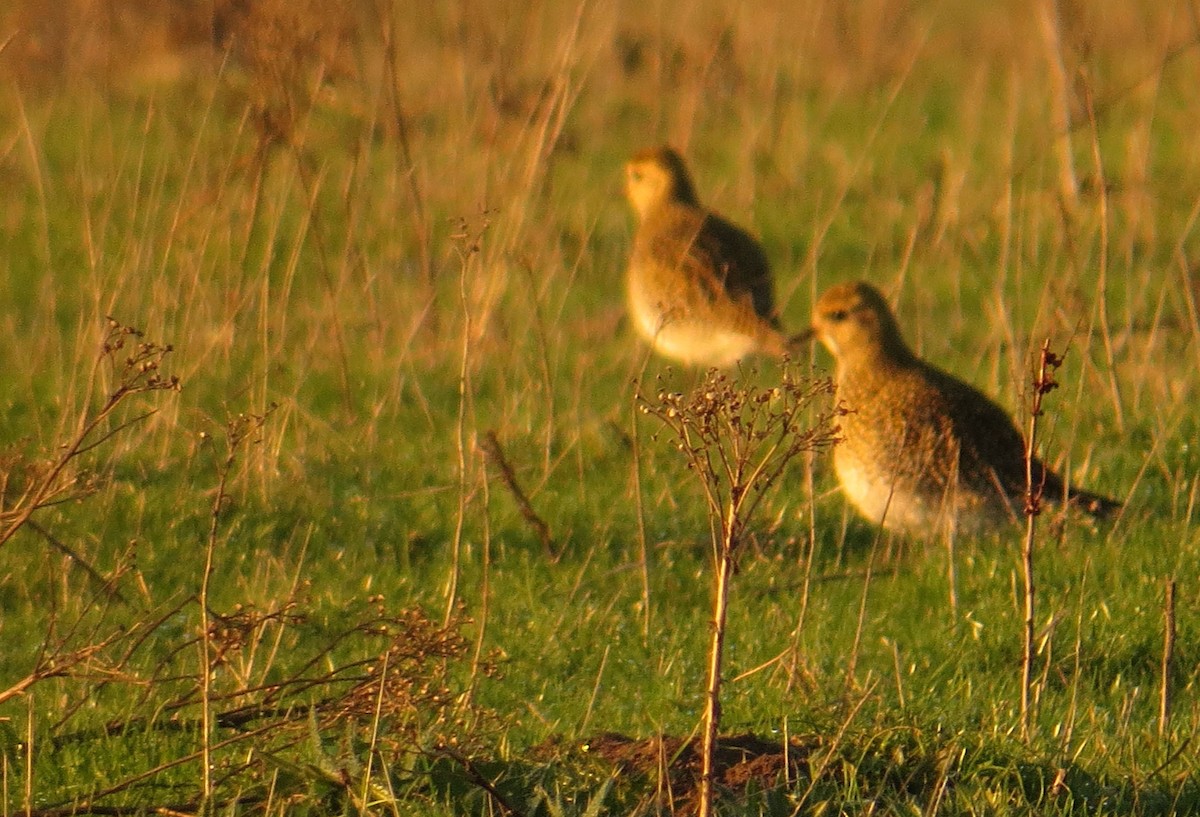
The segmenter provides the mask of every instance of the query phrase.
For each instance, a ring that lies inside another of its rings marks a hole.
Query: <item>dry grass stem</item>
[[[468,466],[468,419],[472,411],[472,379],[474,323],[475,318],[469,293],[468,276],[479,271],[479,260],[483,237],[490,225],[490,213],[485,210],[480,214],[480,221],[473,225],[463,218],[457,219],[455,232],[451,236],[459,267],[458,298],[462,313],[462,330],[458,374],[458,399],[455,446],[458,471],[458,499],[454,534],[452,544],[452,558],[446,585],[446,607],[443,622],[449,624],[458,605],[458,585],[467,513],[469,473]]]
[[[557,561],[561,555],[556,546],[548,525],[536,511],[526,493],[521,486],[494,430],[488,430],[478,444],[486,459],[498,473],[503,483],[516,503],[520,514],[535,532],[547,557],[553,562]]]
[[[1160,738],[1165,738],[1170,732],[1173,698],[1172,674],[1174,670],[1175,652],[1177,630],[1176,613],[1176,581],[1172,578],[1166,580],[1165,587],[1163,613],[1164,635],[1160,673],[1160,692],[1158,730]]]
[[[1071,142],[1073,127],[1071,116],[1072,103],[1069,94],[1070,85],[1063,55],[1058,0],[1038,0],[1037,18],[1043,43],[1046,61],[1049,69],[1045,76],[1048,80],[1051,108],[1051,119],[1054,132],[1054,150],[1058,165],[1058,193],[1068,239],[1072,242],[1076,214],[1078,210],[1079,190]]]
[[[222,515],[228,496],[228,485],[239,451],[243,445],[255,442],[267,419],[275,409],[273,405],[260,415],[242,413],[227,421],[225,429],[225,452],[217,467],[217,486],[209,516],[209,529],[205,544],[205,556],[199,591],[201,636],[199,640],[201,655],[201,738],[202,778],[201,811],[211,811],[213,797],[211,749],[212,724],[211,689],[214,662],[210,613],[209,592]]]

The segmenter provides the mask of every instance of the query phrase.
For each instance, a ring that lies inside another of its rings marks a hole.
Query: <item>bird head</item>
[[[634,155],[625,166],[625,187],[626,195],[638,216],[639,220],[645,219],[648,213],[663,203],[670,202],[698,205],[698,201],[690,175],[680,155],[672,148],[665,146],[642,151]]]
[[[837,284],[824,292],[814,306],[812,326],[805,335],[821,340],[842,366],[851,366],[861,360],[874,359],[903,359],[911,356],[889,305],[879,290],[864,282]]]

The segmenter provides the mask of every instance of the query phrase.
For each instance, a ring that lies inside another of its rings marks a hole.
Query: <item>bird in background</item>
[[[905,342],[896,319],[883,295],[868,283],[837,284],[823,293],[815,304],[810,335],[820,340],[834,357],[837,398],[848,412],[841,419],[841,441],[834,447],[834,468],[847,499],[869,520],[890,530],[925,537],[956,531],[972,535],[999,531],[1022,518],[1026,491],[1025,439],[1007,412],[975,388],[918,357]],[[1041,484],[1045,502],[1077,508],[1094,517],[1106,517],[1120,508],[1118,501],[1069,485],[1037,459],[1032,462],[1034,484]]]
[[[670,147],[658,147],[637,153],[625,166],[625,191],[639,222],[627,274],[627,305],[636,330],[662,355],[688,365],[728,367],[752,353],[783,356],[790,342],[780,330],[769,263],[760,243],[744,230],[701,205],[692,180],[681,156]]]

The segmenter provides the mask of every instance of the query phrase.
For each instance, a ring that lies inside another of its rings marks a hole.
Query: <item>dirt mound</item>
[[[689,815],[697,813],[699,780],[701,772],[700,740],[666,735],[643,739],[635,739],[616,733],[600,733],[579,744],[578,751],[611,765],[616,773],[624,777],[643,777],[652,787],[659,806],[672,814]],[[783,741],[768,741],[752,734],[722,737],[718,742],[715,759],[718,793],[728,792],[733,797],[750,790],[769,791],[795,780],[802,767],[806,769],[811,748],[793,737],[785,749]]]

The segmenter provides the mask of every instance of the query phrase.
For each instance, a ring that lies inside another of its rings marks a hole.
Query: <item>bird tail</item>
[[[810,327],[797,333],[784,337],[784,343],[786,348],[789,353],[796,353],[807,348],[814,341],[815,333]]]
[[[776,358],[790,357],[794,359],[799,358],[804,345],[800,339],[803,333],[790,336],[777,327],[762,324],[758,333],[759,350],[762,354]]]
[[[1122,508],[1122,503],[1118,501],[1102,495],[1082,490],[1072,492],[1069,498],[1069,504],[1098,519],[1106,519],[1112,516]]]
[[[762,350],[771,356],[781,358],[787,356],[794,360],[800,358],[807,353],[807,348],[812,341],[813,335],[812,330],[805,330],[796,334],[788,335],[784,331],[776,329],[768,334],[762,342]]]

